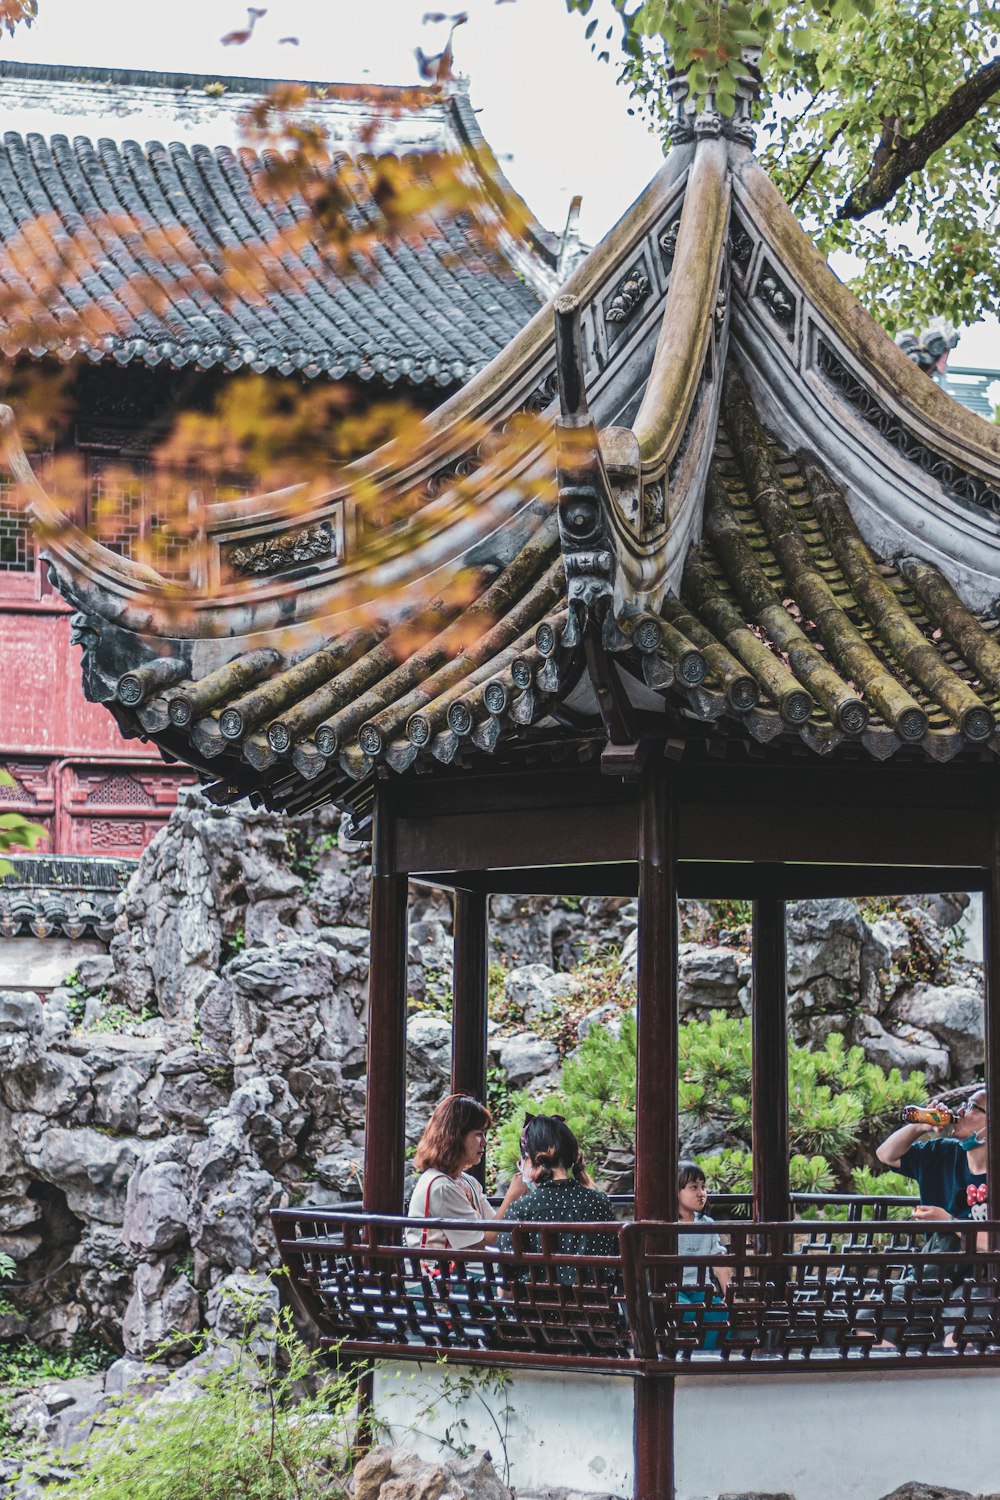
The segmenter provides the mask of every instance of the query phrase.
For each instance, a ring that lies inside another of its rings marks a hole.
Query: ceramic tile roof
[[[989,743],[994,750],[1000,693],[1000,652],[995,619],[979,618],[962,604],[937,567],[913,558],[886,561],[875,556],[859,533],[839,488],[817,462],[804,454],[790,455],[763,431],[743,383],[731,374],[707,489],[703,541],[688,555],[679,604],[668,601],[664,612],[701,647],[730,652],[728,684],[718,669],[691,698],[691,712],[701,717],[741,713],[733,692],[749,675],[760,694],[754,707],[739,714],[754,737],[763,741],[790,730],[822,753],[854,738],[879,759],[906,745],[919,745],[935,759],[949,759],[966,746]],[[719,700],[719,688],[727,689],[725,706]]]
[[[243,248],[259,259],[275,259],[268,247],[280,230],[308,219],[306,204],[294,195],[278,204],[263,189],[265,158],[245,148],[166,139],[147,142],[93,135],[8,130],[0,147],[0,238],[6,241],[37,219],[44,225],[43,255],[58,252],[67,264],[55,294],[44,293],[51,311],[86,312],[88,304],[104,312],[115,330],[99,337],[26,344],[32,355],[46,352],[154,366],[241,369],[452,387],[483,367],[536,312],[544,296],[529,274],[532,263],[544,281],[553,260],[539,233],[534,244],[493,248],[472,232],[468,215],[435,211],[409,243],[380,244],[368,268],[359,261],[354,275],[341,275],[314,237],[282,255],[279,285],[222,302],[214,290],[223,253]],[[7,63],[0,69],[6,106],[17,102],[43,71],[56,106],[62,92],[86,91],[91,115],[105,86],[110,117],[121,100],[151,96],[158,105],[193,92],[204,106],[207,81],[128,73],[90,81],[68,69],[33,69]],[[465,96],[441,100],[399,124],[386,148],[417,161],[422,150],[463,152],[473,171],[481,169],[486,149]],[[380,222],[369,171],[362,188],[352,173],[347,216],[358,230]],[[195,279],[167,249],[151,252],[136,231],[162,231],[195,248]],[[361,107],[332,88],[316,106],[356,131],[363,121]],[[129,283],[150,276],[164,302],[161,311],[137,311]],[[227,91],[243,108],[264,91],[260,80],[226,80]],[[30,289],[42,284],[22,256],[17,269]],[[333,152],[352,149],[350,138],[332,143]],[[173,118],[152,121],[172,129]]]
[[[272,807],[295,809],[330,799],[364,816],[375,778],[498,753],[518,759],[625,751],[645,740],[787,747],[832,756],[955,758],[999,753],[1000,454],[995,430],[950,400],[895,347],[826,268],[755,161],[717,136],[670,155],[648,192],[568,280],[548,319],[533,320],[498,362],[426,422],[427,452],[399,478],[383,454],[370,458],[381,494],[426,480],[430,499],[387,562],[365,552],[275,567],[253,590],[198,602],[181,628],[161,597],[161,579],[110,555],[70,528],[49,545],[58,587],[80,611],[87,689],[110,706],[127,732],[142,732],[210,779],[219,802],[250,793]],[[544,414],[529,456],[483,463],[488,448],[463,449],[459,418],[487,419],[499,432],[517,411]],[[334,622],[350,618],[354,565],[377,608],[350,634]],[[265,496],[248,515],[262,535],[296,536],[290,521],[264,508]],[[29,475],[37,515],[51,518],[51,503]],[[462,485],[478,474],[473,506],[462,503]]]
[[[0,938],[27,937],[67,937],[71,938],[92,937],[108,942],[112,934],[118,895],[135,867],[135,861],[109,860],[54,856],[23,856],[13,859],[14,872],[0,879]]]
[[[655,692],[678,729],[728,720],[760,743],[791,736],[824,754],[852,741],[879,760],[909,745],[943,761],[967,747],[996,744],[1000,700],[1000,645],[993,620],[980,620],[960,603],[937,568],[912,560],[892,565],[876,558],[862,540],[834,483],[814,461],[787,453],[764,433],[739,378],[732,377],[709,476],[703,537],[688,554],[680,595],[669,594],[656,614],[621,608],[604,624],[603,647],[625,674]],[[584,645],[567,611],[566,578],[551,515],[505,570],[483,572],[475,599],[461,611],[382,631],[363,630],[330,642],[290,667],[275,650],[246,654],[200,681],[192,681],[178,658],[162,658],[118,678],[117,701],[171,751],[215,774],[234,796],[253,787],[272,805],[294,808],[328,797],[351,803],[380,762],[401,773],[420,760],[449,763],[463,754],[496,751],[501,744],[551,720],[584,673]]]

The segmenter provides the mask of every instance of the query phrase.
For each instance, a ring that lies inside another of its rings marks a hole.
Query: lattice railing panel
[[[1000,1231],[1000,1225],[964,1221],[935,1227],[958,1236],[948,1250],[928,1251],[922,1229],[912,1221],[861,1219],[865,1203],[854,1218],[799,1220],[763,1226],[741,1221],[683,1227],[683,1234],[723,1235],[726,1253],[677,1255],[678,1224],[654,1223],[507,1226],[513,1249],[415,1250],[402,1242],[405,1231],[448,1224],[355,1213],[281,1210],[273,1215],[279,1246],[294,1287],[325,1341],[361,1356],[455,1359],[481,1363],[652,1373],[737,1366],[741,1371],[856,1368],[859,1361],[885,1365],[1000,1364],[1000,1253],[977,1248],[977,1234]],[[572,1256],[559,1251],[560,1234],[609,1234],[614,1251],[604,1256]],[[724,1290],[713,1279],[713,1264],[724,1271]]]

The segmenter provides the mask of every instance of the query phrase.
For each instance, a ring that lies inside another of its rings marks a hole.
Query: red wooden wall
[[[79,646],[70,646],[70,611],[37,569],[0,572],[0,764],[15,777],[15,788],[0,788],[0,811],[17,811],[48,828],[48,841],[39,848],[56,853],[137,856],[168,817],[181,786],[194,780],[190,771],[166,766],[149,746],[122,738],[109,712],[85,700],[81,682]]]

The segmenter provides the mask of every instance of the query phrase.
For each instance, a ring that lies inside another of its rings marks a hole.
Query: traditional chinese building
[[[679,81],[673,146],[661,171],[629,212],[501,354],[426,420],[420,452],[402,469],[377,452],[356,468],[380,502],[369,514],[352,484],[330,492],[307,520],[345,539],[330,556],[296,556],[305,521],[263,495],[222,507],[208,528],[221,586],[178,609],[169,584],[59,521],[7,432],[13,462],[54,534],[46,552],[59,590],[78,613],[87,696],[204,777],[211,797],[295,810],[331,799],[374,844],[365,1213],[281,1210],[275,1228],[299,1298],[325,1342],[374,1360],[469,1363],[511,1369],[521,1433],[518,1482],[632,1487],[638,1500],[752,1489],[863,1500],[923,1470],[975,1491],[993,1488],[1000,1461],[993,1421],[1000,1347],[997,1259],[964,1223],[958,1291],[911,1227],[827,1201],[819,1226],[798,1223],[789,1187],[784,901],[795,896],[981,890],[988,942],[985,1056],[990,1128],[1000,1140],[1000,803],[998,794],[1000,434],[942,391],[890,341],[830,271],[753,155],[747,90],[732,120],[693,105]],[[638,894],[639,923],[636,1193],[610,1259],[562,1254],[555,1225],[537,1247],[414,1255],[403,1244],[407,877],[414,874],[455,890],[454,1088],[482,1094],[486,1067],[487,896],[491,891]],[[753,898],[753,1195],[732,1209],[724,1334],[710,1347],[705,1323],[681,1297],[685,1269],[706,1289],[709,1258],[677,1255],[677,896]],[[229,554],[263,538],[271,561],[249,588]],[[493,433],[473,449],[463,439],[474,419]],[[990,1159],[990,1203],[1000,1202],[1000,1158]],[[375,522],[402,496],[389,537]]]
[[[469,235],[469,218],[441,212],[416,241],[378,250],[370,275],[347,278],[312,238],[297,246],[282,286],[222,303],[213,279],[223,254],[236,248],[263,258],[282,227],[308,215],[305,204],[291,196],[280,214],[261,188],[262,153],[240,148],[241,119],[272,87],[264,80],[6,63],[1,64],[5,131],[0,153],[0,237],[8,295],[6,352],[41,377],[63,369],[65,417],[49,431],[35,465],[43,475],[66,452],[76,455],[83,470],[85,522],[121,558],[139,557],[163,521],[149,492],[150,464],[179,411],[206,409],[232,377],[247,371],[300,382],[337,381],[356,387],[361,405],[396,389],[420,409],[429,409],[483,367],[528,320],[554,285],[559,244],[519,210],[520,232],[486,248]],[[0,757],[17,784],[0,790],[0,804],[46,826],[48,850],[66,855],[137,855],[166,819],[191,771],[164,761],[142,735],[123,739],[118,726],[80,697],[72,666],[70,607],[50,585],[8,475],[0,487]],[[484,202],[511,194],[462,89],[414,98],[413,90],[315,85],[302,117],[328,134],[331,152],[388,151],[411,160],[446,157],[465,167]],[[206,290],[191,285],[166,248],[172,237],[197,249]],[[378,225],[378,207],[353,178],[352,220]],[[340,545],[334,530],[322,524],[309,541],[321,556]],[[267,548],[251,539],[243,566],[251,575]],[[51,322],[17,332],[44,305]],[[145,278],[150,284],[146,306],[130,289]],[[249,482],[235,474],[227,493],[238,497]]]

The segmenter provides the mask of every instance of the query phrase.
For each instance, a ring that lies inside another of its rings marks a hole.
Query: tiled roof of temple
[[[0,880],[0,938],[27,937],[96,938],[107,943],[112,935],[117,898],[135,867],[135,862],[65,856],[19,856],[12,859],[13,872]]]
[[[425,422],[426,448],[404,475],[377,453],[361,466],[385,496],[426,490],[425,504],[393,538],[395,553],[365,562],[365,516],[342,522],[348,496],[333,490],[314,515],[356,541],[319,563],[294,556],[302,526],[264,496],[219,520],[217,551],[223,562],[238,525],[265,538],[270,562],[250,595],[231,589],[197,601],[180,629],[155,578],[67,528],[49,545],[60,588],[78,607],[88,689],[123,722],[213,778],[218,800],[251,792],[271,806],[297,808],[330,798],[364,815],[378,767],[400,774],[494,754],[541,757],[630,747],[645,739],[804,747],[831,757],[922,755],[939,761],[1000,751],[1000,645],[995,632],[1000,580],[1000,433],[951,400],[888,339],[826,267],[747,148],[744,127],[717,120],[683,138],[643,197],[497,361]],[[523,409],[543,413],[547,424],[530,452],[492,470],[479,449],[460,450],[464,422],[489,419],[500,432]],[[377,607],[360,617],[351,602],[358,568]],[[35,486],[35,511],[52,521],[50,503]]]
[[[24,231],[27,243],[3,261],[1,281],[43,293],[55,321],[50,335],[32,329],[7,339],[31,352],[156,366],[238,369],[453,387],[484,366],[530,318],[553,283],[556,247],[517,200],[526,228],[519,240],[500,228],[499,199],[513,194],[482,137],[466,94],[424,91],[419,109],[407,103],[408,91],[316,85],[305,116],[329,132],[330,152],[351,157],[363,170],[337,171],[347,221],[359,233],[382,223],[372,158],[389,152],[405,160],[420,179],[420,158],[444,153],[465,163],[480,216],[496,218],[489,235],[473,228],[474,213],[438,210],[421,219],[418,232],[377,246],[369,264],[354,256],[353,274],[344,275],[316,232],[288,244],[279,237],[310,223],[301,195],[276,192],[266,179],[268,154],[238,146],[238,117],[268,90],[264,80],[163,75],[121,70],[101,73],[11,62],[0,64],[6,128],[0,148],[0,239],[9,244]],[[222,297],[218,285],[228,254],[242,252],[274,271],[260,294],[250,289]],[[158,305],[154,312],[137,304],[132,283],[151,279]],[[144,235],[164,236],[176,251],[146,243]],[[374,117],[382,123],[371,140],[358,141]],[[45,109],[45,129],[33,128]]]

